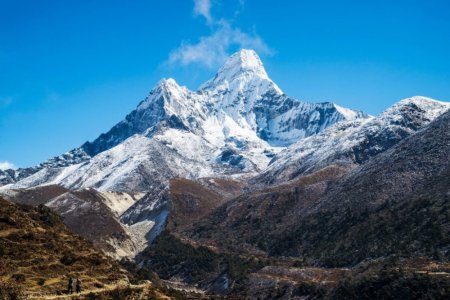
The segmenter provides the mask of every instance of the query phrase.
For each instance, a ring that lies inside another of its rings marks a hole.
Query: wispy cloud
[[[211,13],[211,0],[194,0],[194,15],[199,16],[203,16],[211,27],[212,31],[210,35],[200,37],[196,43],[182,42],[180,46],[172,51],[169,55],[167,63],[172,66],[177,65],[186,66],[192,64],[199,64],[209,68],[214,68],[223,63],[231,53],[232,49],[251,48],[262,54],[270,54],[271,50],[261,37],[254,32],[246,32],[239,28],[233,26],[229,20],[224,19],[216,20]],[[239,3],[241,10],[244,2],[240,0]]]
[[[193,11],[195,16],[203,16],[209,24],[212,24],[213,23],[213,19],[211,13],[211,0],[194,0],[194,9]]]
[[[194,44],[184,43],[178,48],[171,52],[168,63],[172,65],[179,63],[184,66],[195,63],[203,65],[209,68],[213,68],[225,61],[229,55],[230,50],[233,46],[237,46],[239,48],[251,48],[260,53],[268,54],[270,53],[270,49],[260,37],[254,33],[247,33],[238,28],[233,28],[227,21],[222,21],[221,25],[210,35],[201,37],[199,41]]]
[[[14,169],[18,168],[12,163],[7,161],[0,161],[0,170]]]

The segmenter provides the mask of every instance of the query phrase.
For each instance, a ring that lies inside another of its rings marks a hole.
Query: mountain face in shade
[[[369,118],[367,114],[343,108],[332,103],[307,103],[287,97],[268,76],[258,55],[252,50],[241,50],[230,57],[214,77],[205,83],[195,92],[179,85],[172,79],[163,79],[135,109],[109,131],[100,135],[97,139],[67,153],[49,160],[36,167],[0,173],[0,179],[3,184],[14,183],[14,187],[21,188],[47,184],[58,184],[71,189],[93,187],[103,190],[132,191],[148,191],[155,185],[168,182],[169,178],[178,177],[194,178],[258,172],[265,169],[272,157],[287,146],[299,140],[317,133],[339,121],[364,119]]]

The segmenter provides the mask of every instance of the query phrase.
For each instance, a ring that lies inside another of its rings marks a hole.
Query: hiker
[[[72,277],[69,277],[68,284],[68,294],[72,294],[73,292],[73,281]]]
[[[77,294],[81,293],[81,280],[78,278],[77,277],[76,284],[76,293],[79,293]]]

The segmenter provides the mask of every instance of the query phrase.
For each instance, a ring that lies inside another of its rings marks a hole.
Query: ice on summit
[[[272,157],[286,147],[299,140],[317,133],[339,121],[366,118],[366,114],[348,109],[329,103],[308,103],[288,97],[269,77],[256,51],[243,49],[232,55],[224,64],[213,78],[205,83],[196,92],[181,86],[173,79],[162,79],[136,108],[108,132],[72,151],[58,160],[57,168],[44,163],[23,180],[16,183],[17,187],[26,187],[44,184],[59,184],[71,188],[81,188],[94,187],[104,191],[144,191],[152,186],[152,181],[162,185],[175,176],[194,178],[209,176],[228,176],[236,174],[258,172],[265,169]],[[71,159],[64,163],[65,156]]]
[[[241,78],[246,76],[248,77],[270,80],[261,60],[254,50],[243,49],[238,52],[232,55],[218,71],[214,78],[201,85],[200,89],[214,88],[226,82],[230,83],[236,79]]]

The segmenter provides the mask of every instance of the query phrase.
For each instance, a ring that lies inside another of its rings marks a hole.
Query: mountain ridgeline
[[[134,260],[138,267],[131,271],[147,275],[154,272],[169,282],[180,281],[205,293],[254,298],[340,299],[405,298],[446,299],[450,292],[450,243],[449,237],[450,193],[450,103],[417,96],[401,100],[376,117],[328,102],[310,103],[289,97],[269,78],[258,55],[252,50],[241,50],[230,57],[213,78],[192,91],[171,79],[162,79],[125,119],[94,140],[31,168],[0,171],[0,194],[10,202],[50,208],[60,216],[71,230],[91,241],[93,246],[116,259]]]
[[[89,186],[100,188],[105,184],[100,182],[107,174],[94,183],[85,183],[62,176],[63,168],[81,164],[90,164],[90,160],[100,153],[111,151],[129,138],[144,137],[165,148],[167,143],[172,143],[178,138],[171,133],[176,130],[179,138],[193,136],[198,140],[193,146],[206,148],[210,162],[199,161],[195,163],[207,164],[208,175],[214,175],[226,172],[229,167],[233,173],[261,170],[265,168],[270,158],[281,147],[287,146],[302,138],[315,134],[339,121],[367,118],[367,114],[346,109],[332,103],[307,103],[287,97],[268,76],[258,56],[251,50],[242,50],[232,56],[218,72],[213,79],[203,84],[199,90],[194,92],[180,86],[172,79],[163,79],[135,109],[109,131],[100,135],[97,139],[67,153],[49,160],[36,167],[4,172],[0,178],[3,184],[18,181],[19,186],[32,186],[51,181],[69,188],[81,188]],[[190,156],[183,159],[196,159],[194,153],[177,153]],[[106,189],[121,189],[114,183]],[[29,178],[23,184],[19,182],[25,178]],[[174,144],[175,151],[179,151]]]

